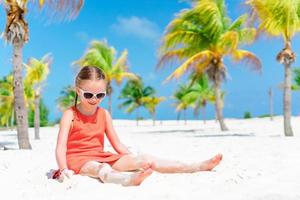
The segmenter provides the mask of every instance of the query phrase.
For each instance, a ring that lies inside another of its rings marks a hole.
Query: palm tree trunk
[[[109,94],[108,97],[109,97],[108,104],[108,110],[111,115],[112,115],[112,94]]]
[[[112,116],[112,92],[113,92],[112,88],[111,83],[107,83],[107,91],[109,100],[108,101],[108,110],[111,116]]]
[[[15,112],[13,108],[12,113],[12,114],[10,122],[10,126],[11,130],[13,130],[15,118]]]
[[[204,106],[202,110],[203,119],[203,123],[206,124],[206,107]]]
[[[197,120],[199,120],[199,114],[200,116],[199,112],[200,108],[199,109],[197,105],[194,109],[193,116],[194,114],[194,119]]]
[[[295,60],[295,55],[291,48],[291,43],[289,39],[285,42],[285,47],[278,53],[277,57],[277,61],[278,61],[284,65],[284,82],[283,99],[284,111],[283,109],[284,115],[284,130],[285,136],[293,136],[293,133],[291,125],[291,65]]]
[[[180,120],[180,113],[182,112],[178,111],[177,116],[177,124],[179,124]]]
[[[273,94],[271,86],[268,93],[269,95],[269,104],[270,116],[270,120],[273,120]]]
[[[215,106],[217,118],[219,122],[220,127],[222,131],[228,131],[228,129],[226,125],[225,124],[223,117],[223,110],[222,112],[223,107],[223,103],[221,97],[221,86],[220,75],[218,72],[216,75],[216,80],[214,81],[214,85],[216,100]]]
[[[5,123],[6,130],[7,129],[9,129],[9,119],[8,117]]]
[[[24,91],[22,75],[22,50],[23,44],[18,43],[14,43],[13,46],[13,70],[14,96],[15,97],[14,106],[16,114],[17,127],[18,143],[20,149],[32,149],[31,145],[29,141],[28,130],[28,126],[27,109],[25,105]]]
[[[139,126],[139,108],[137,108],[136,113],[136,126]]]
[[[186,111],[186,109],[184,109],[183,113],[184,111],[184,116],[185,126],[187,124]]]
[[[290,64],[285,64],[285,68],[284,73],[285,71],[284,84],[284,92],[283,96],[284,110],[284,130],[285,136],[293,136],[293,133],[291,125],[291,69]]]
[[[153,126],[155,126],[155,116],[156,114],[155,109],[152,115],[153,122]]]
[[[36,141],[38,139],[40,139],[39,133],[40,125],[40,112],[39,107],[40,101],[40,97],[39,95],[35,95],[34,104],[34,123],[35,137]]]

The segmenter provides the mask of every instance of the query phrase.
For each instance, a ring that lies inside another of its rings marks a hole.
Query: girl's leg
[[[157,158],[153,156],[147,155],[143,155],[135,156],[131,154],[124,156],[117,161],[112,165],[112,168],[119,171],[129,171],[139,169],[145,167],[143,166],[151,165],[153,170],[162,173],[191,173],[201,171],[209,171],[219,164],[222,159],[222,154],[218,154],[212,158],[208,160],[201,162],[189,163],[185,163],[177,161],[172,160],[168,160]]]
[[[120,184],[124,186],[137,186],[141,184],[144,180],[146,178],[151,174],[153,170],[149,167],[145,168],[141,171],[136,173],[127,174],[117,171],[113,169],[109,165],[105,163],[101,163],[94,161],[90,161],[86,163],[85,163],[81,169],[80,172],[81,175],[89,176],[95,178],[99,178],[102,182],[107,183],[111,183]]]

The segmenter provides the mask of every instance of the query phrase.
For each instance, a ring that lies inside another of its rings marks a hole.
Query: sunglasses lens
[[[104,98],[105,97],[105,93],[99,93],[95,96],[99,99]]]
[[[86,92],[82,95],[87,99],[91,99],[93,96],[93,94],[91,93]]]

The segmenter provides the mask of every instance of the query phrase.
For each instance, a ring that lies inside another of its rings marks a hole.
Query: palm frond
[[[57,18],[61,20],[65,19],[72,20],[76,17],[83,6],[84,2],[84,0],[55,0],[57,1],[49,0],[32,0],[31,3],[32,1],[35,5],[37,1],[37,4],[40,9],[46,9],[48,15],[52,18]],[[26,5],[28,0],[22,0],[18,2],[26,2]]]
[[[249,68],[255,71],[261,72],[262,66],[260,61],[254,54],[250,52],[245,50],[238,49],[234,51],[233,50],[232,56],[235,61],[243,61],[248,65],[245,65],[251,67]]]
[[[232,22],[228,28],[229,31],[239,31],[246,22],[248,18],[248,14],[244,14],[240,16],[236,19],[236,20]]]
[[[152,97],[147,96],[146,97],[142,97],[141,100],[141,101],[145,107],[150,113],[154,113],[156,109],[156,106],[160,103],[166,100],[166,98],[164,97],[158,97],[150,96]]]
[[[203,32],[207,33],[209,34],[209,38],[212,38],[213,42],[215,40],[221,35],[228,20],[225,16],[226,16],[225,5],[223,0],[216,1],[206,0],[201,0],[191,11],[190,16],[196,16],[195,12],[196,13],[198,14],[199,18],[201,21]]]
[[[189,57],[191,53],[190,53],[188,49],[184,48],[179,49],[171,50],[165,53],[160,59],[157,65],[158,68],[166,64],[166,63],[172,61],[170,60],[176,61],[176,60],[180,61],[187,57]]]
[[[135,102],[131,99],[129,99],[127,100],[119,105],[118,104],[118,108],[123,109],[125,107],[127,107],[131,104]]]
[[[237,32],[233,31],[228,31],[225,33],[219,38],[217,46],[218,51],[220,51],[220,54],[226,54],[230,53],[237,48],[237,47],[239,43],[239,37]]]
[[[285,41],[289,41],[298,30],[299,32],[300,24],[300,20],[298,14],[300,4],[298,0],[287,0],[283,1],[279,0],[266,0],[262,1],[258,0],[248,0],[247,3],[251,6],[253,10],[258,16],[260,21],[259,25],[259,29],[265,31],[271,35],[277,36],[282,35]]]
[[[73,105],[74,105],[75,101],[75,97],[76,93],[74,88],[70,86],[66,86],[60,93],[61,95],[59,97],[56,101],[58,108],[63,111],[64,110],[65,110]],[[80,101],[80,99],[77,100]]]
[[[168,81],[173,78],[178,78],[184,74],[190,67],[197,65],[199,65],[199,63],[204,63],[204,64],[208,63],[208,59],[209,61],[213,54],[214,53],[209,50],[205,50],[207,51],[203,51],[199,53],[198,53],[187,60],[172,73],[166,80],[167,81]]]
[[[119,86],[121,84],[124,79],[125,78],[130,80],[134,80],[138,81],[139,80],[139,76],[138,78],[135,74],[128,72],[120,71],[122,72],[116,73],[117,72],[112,73],[112,77],[116,82]]]
[[[100,40],[93,40],[90,44],[90,48],[95,50],[96,51],[100,54],[101,54],[103,59],[104,59],[106,64],[109,65],[108,67],[112,68],[112,64],[114,59],[115,53],[115,49],[113,47],[109,47],[106,40],[98,41]]]
[[[125,49],[121,54],[121,55],[116,61],[114,65],[114,68],[125,70],[128,70],[127,63],[128,51]]]
[[[249,44],[251,43],[255,41],[253,40],[256,40],[258,36],[258,31],[254,28],[242,28],[242,29],[238,31],[239,37],[240,44],[241,43],[245,44]]]
[[[140,106],[139,105],[135,103],[133,103],[129,105],[126,111],[127,113],[131,113],[136,109]]]

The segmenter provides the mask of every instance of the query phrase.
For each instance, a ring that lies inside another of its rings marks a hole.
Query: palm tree
[[[268,93],[269,99],[269,103],[270,117],[271,122],[273,119],[273,92],[272,87],[270,87]]]
[[[73,87],[71,86],[67,86],[60,92],[61,96],[56,100],[58,107],[61,111],[63,111],[67,109],[73,105],[74,105],[76,93]]]
[[[186,85],[180,84],[179,87],[174,93],[172,97],[174,100],[175,98],[175,103],[173,104],[172,105],[176,107],[176,112],[178,112],[177,119],[179,121],[181,113],[183,110],[185,124],[187,124],[186,111],[188,107],[193,106],[191,105],[195,102],[192,102],[188,99],[183,97],[187,94],[188,94],[190,88],[189,85]]]
[[[158,97],[153,96],[149,97],[144,97],[140,100],[144,103],[145,108],[149,111],[152,116],[153,122],[153,126],[155,125],[156,115],[156,106],[167,99],[163,98],[165,97]]]
[[[101,41],[94,40],[90,43],[90,47],[88,49],[80,60],[74,62],[74,65],[77,65],[81,67],[88,66],[94,66],[98,67],[103,70],[106,76],[107,84],[107,93],[109,98],[108,103],[108,110],[112,115],[112,97],[113,89],[112,84],[113,80],[119,85],[121,84],[124,78],[133,79],[138,78],[132,73],[128,72],[127,60],[128,52],[126,49],[121,54],[119,58],[116,58],[116,52],[114,47],[108,45],[105,40]]]
[[[196,80],[195,81],[192,75],[191,79],[192,78],[188,92],[184,96],[185,101],[189,102],[189,104],[193,104],[194,110],[194,115],[197,116],[199,112],[199,111],[202,107],[203,115],[203,121],[205,124],[206,120],[205,114],[206,115],[205,109],[207,105],[207,103],[214,103],[215,101],[215,93],[213,88],[209,83],[208,76],[204,75],[196,78],[198,79]]]
[[[252,8],[252,14],[259,17],[259,23],[258,27],[259,31],[263,31],[273,36],[282,36],[284,40],[284,48],[278,53],[276,58],[278,62],[284,65],[284,88],[283,92],[284,116],[284,130],[285,136],[293,136],[293,133],[291,125],[291,65],[295,60],[295,53],[292,51],[291,44],[292,37],[299,31],[300,27],[300,19],[299,15],[300,5],[300,0],[287,0],[283,1],[279,0],[266,0],[262,1],[258,0],[248,0],[247,2]]]
[[[138,127],[139,117],[139,108],[146,104],[143,100],[145,97],[149,97],[154,95],[155,91],[152,87],[149,86],[145,87],[141,79],[137,80],[128,80],[121,92],[119,99],[125,99],[125,102],[121,103],[118,108],[123,108],[127,107],[126,113],[132,113],[135,109],[136,111],[136,123]]]
[[[227,15],[224,0],[197,0],[191,9],[181,11],[173,21],[168,26],[165,34],[163,38],[162,45],[160,50],[161,57],[158,66],[162,66],[167,61],[173,60],[184,61],[166,80],[174,78],[178,78],[190,70],[199,76],[203,74],[207,74],[209,79],[213,82],[216,100],[215,104],[217,117],[222,131],[228,130],[223,118],[223,102],[221,98],[221,84],[226,76],[226,66],[224,65],[223,58],[229,55],[236,61],[240,61],[245,60],[253,69],[258,70],[261,68],[260,60],[252,53],[238,48],[239,44],[252,42],[255,36],[255,29],[243,27],[248,15],[242,15],[232,22]]]
[[[12,74],[9,75],[0,80],[0,125],[5,126],[8,128],[9,126],[12,127],[14,126],[14,109],[13,105],[14,105],[13,86],[13,78]]]
[[[10,43],[13,47],[13,59],[12,57],[13,68],[14,98],[15,96],[14,106],[16,115],[17,125],[18,144],[20,149],[31,149],[31,145],[29,141],[28,132],[28,126],[27,109],[25,105],[24,89],[22,77],[22,52],[24,44],[29,41],[28,29],[28,25],[25,19],[25,15],[27,11],[28,0],[6,0],[2,2],[6,9],[7,17],[5,30],[3,35],[5,40]],[[83,0],[59,0],[55,1],[49,0],[39,0],[39,6],[42,7],[47,3],[50,7],[55,8],[53,10],[58,12],[65,11],[70,13],[69,17],[74,18],[82,6],[83,4]]]
[[[40,127],[50,126],[49,125],[49,118],[48,120],[49,114],[49,110],[45,104],[43,98],[41,98],[39,103],[40,117]],[[34,107],[30,107],[28,114],[28,117],[29,127],[34,127],[34,122],[35,114]]]
[[[24,85],[28,84],[33,89],[34,109],[34,119],[35,135],[35,139],[40,139],[39,133],[40,121],[40,109],[39,111],[40,104],[41,92],[43,85],[43,83],[46,79],[49,73],[50,64],[52,59],[50,55],[48,55],[50,54],[46,55],[40,60],[34,59],[36,58],[31,58],[28,63],[29,64],[24,64],[26,68],[27,73],[24,81]]]
[[[15,118],[14,116],[15,112],[14,107],[14,100],[15,102],[13,91],[13,77],[12,73],[11,73],[2,80],[0,80],[0,112],[1,123],[2,125],[6,125],[8,127],[10,122],[10,126],[13,127],[15,122]],[[24,91],[25,101],[26,107],[31,107],[29,108],[33,109],[33,105],[34,89],[33,90],[32,85],[27,82],[25,82],[24,85]]]

